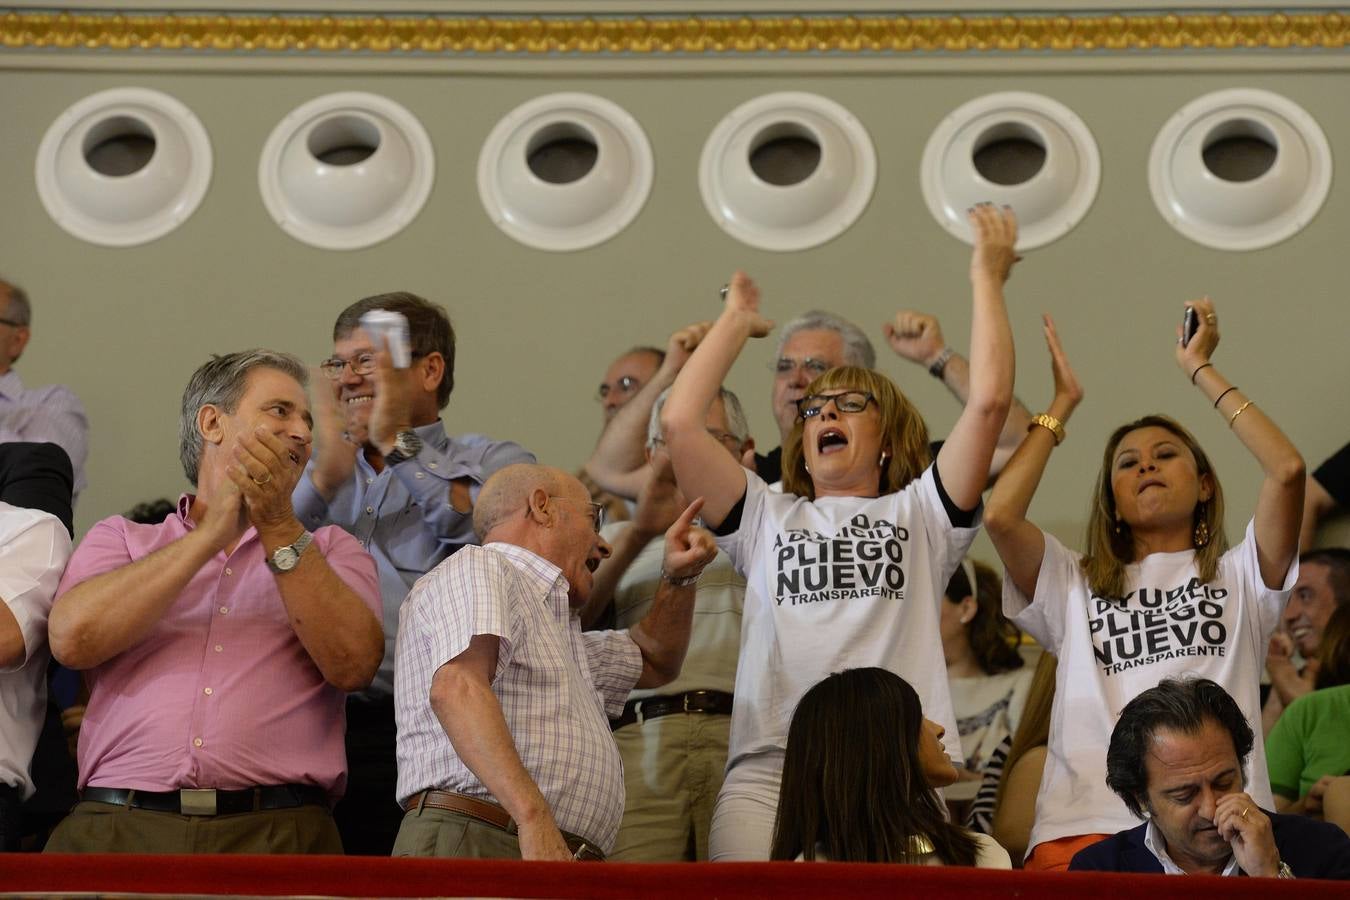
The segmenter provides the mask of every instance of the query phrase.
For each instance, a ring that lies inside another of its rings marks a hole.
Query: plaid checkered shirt
[[[641,653],[626,631],[582,632],[568,601],[568,583],[557,567],[532,552],[510,544],[491,543],[483,547],[467,546],[418,581],[402,607],[396,648],[395,695],[398,736],[398,798],[401,802],[425,789],[446,790],[496,802],[487,789],[459,757],[431,707],[429,697],[434,672],[466,650],[473,636],[487,634],[499,638],[498,662],[492,686],[522,762],[548,802],[558,826],[610,852],[625,805],[622,765],[607,719],[619,715],[643,668]]]

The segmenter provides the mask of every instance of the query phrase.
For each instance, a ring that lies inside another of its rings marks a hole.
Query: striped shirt
[[[86,484],[84,468],[88,450],[88,423],[81,401],[64,385],[50,385],[26,390],[17,371],[11,369],[0,377],[0,442],[50,442],[59,445],[69,456],[74,474],[74,494],[77,499]]]
[[[625,631],[583,632],[568,600],[568,584],[558,567],[530,551],[502,542],[482,547],[465,547],[417,582],[402,608],[396,651],[395,703],[398,728],[398,798],[401,802],[425,789],[448,790],[496,802],[481,780],[461,761],[429,702],[432,678],[439,668],[465,651],[474,635],[493,635],[499,639],[498,659],[492,685],[522,763],[548,803],[559,828],[588,840],[607,853],[613,848],[625,801],[622,765],[607,719],[618,715],[642,671],[641,651]]]

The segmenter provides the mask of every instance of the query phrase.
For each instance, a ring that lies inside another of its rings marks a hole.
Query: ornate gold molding
[[[409,54],[561,55],[666,54],[815,54],[1138,51],[1145,50],[1338,49],[1350,44],[1350,16],[1335,13],[1036,15],[972,16],[912,16],[702,17],[446,18],[442,17],[70,14],[11,12],[0,17],[0,45],[7,48],[134,51],[291,52]]]

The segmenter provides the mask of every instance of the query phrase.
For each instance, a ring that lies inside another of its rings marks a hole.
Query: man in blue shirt
[[[293,496],[294,511],[308,529],[335,523],[355,536],[376,560],[381,587],[386,645],[384,659],[370,689],[348,699],[347,749],[350,773],[347,795],[334,811],[347,853],[389,855],[403,814],[396,802],[395,725],[393,707],[394,646],[401,604],[415,581],[461,547],[475,542],[471,513],[479,488],[493,472],[510,464],[535,462],[534,456],[516,444],[473,434],[449,436],[440,417],[453,389],[455,334],[445,310],[414,294],[398,292],[364,298],[342,311],[334,326],[334,355],[320,365],[332,388],[316,385],[313,457]],[[376,309],[399,313],[408,320],[412,360],[407,368],[393,368],[378,339],[361,328],[361,316]]]

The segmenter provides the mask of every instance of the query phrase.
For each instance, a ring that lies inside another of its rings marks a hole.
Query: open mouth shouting
[[[826,455],[844,450],[848,445],[848,438],[840,428],[830,427],[821,431],[816,440],[818,455]]]

